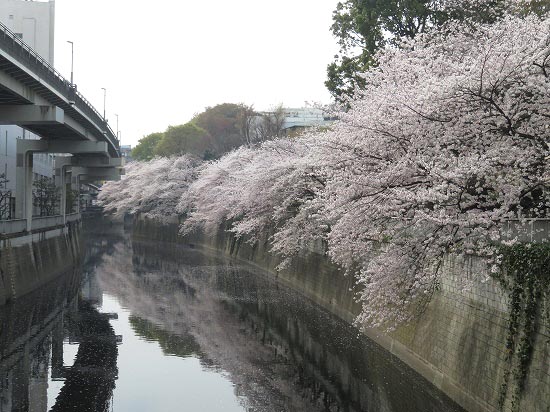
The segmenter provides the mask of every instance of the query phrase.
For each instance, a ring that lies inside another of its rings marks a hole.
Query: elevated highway
[[[0,23],[0,124],[15,124],[25,128],[47,140],[61,140],[106,142],[109,157],[120,157],[120,150],[117,138],[105,120],[97,111],[77,90],[76,86],[70,83],[45,60],[4,25]]]
[[[124,164],[117,138],[106,121],[98,112],[77,90],[76,85],[72,84],[58,72],[43,58],[4,25],[0,22],[0,124],[21,126],[39,136],[40,140],[17,140],[16,179],[16,218],[27,220],[27,231],[32,231],[32,215],[33,153],[52,153],[74,155],[68,160],[62,157],[56,166],[57,181],[61,188],[61,214],[65,217],[65,206],[63,202],[66,198],[67,182],[78,184],[79,180],[107,180],[120,179]],[[73,174],[72,178],[65,174]]]

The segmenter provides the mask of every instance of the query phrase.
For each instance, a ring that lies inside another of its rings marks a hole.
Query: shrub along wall
[[[418,316],[415,322],[402,326],[390,334],[371,329],[365,330],[365,334],[404,361],[468,411],[550,411],[550,340],[548,316],[541,303],[548,297],[549,266],[542,261],[536,279],[546,279],[546,292],[535,298],[538,304],[533,306],[529,286],[525,295],[517,289],[517,273],[517,268],[525,264],[525,259],[509,267],[509,273],[486,281],[488,267],[480,258],[459,259],[455,257],[448,257],[445,262],[440,285],[426,310]],[[142,238],[175,241],[192,246],[216,250],[251,263],[266,271],[349,322],[353,321],[361,308],[354,300],[354,280],[345,276],[326,258],[322,245],[317,245],[299,255],[285,271],[276,271],[280,259],[270,253],[267,240],[254,246],[236,239],[222,227],[214,233],[193,234],[182,238],[177,236],[177,225],[163,226],[144,219],[137,219],[134,228],[134,235]],[[546,243],[544,250],[549,250]]]

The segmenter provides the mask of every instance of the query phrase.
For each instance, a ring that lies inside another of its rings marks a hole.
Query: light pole
[[[116,135],[118,141],[119,139],[119,115],[117,114],[115,114],[116,118]]]
[[[74,83],[73,73],[74,55],[74,43],[71,41],[66,41],[71,44],[71,79],[70,81],[72,86]]]
[[[106,88],[101,88],[104,92],[104,111],[103,116],[105,123],[106,121]]]

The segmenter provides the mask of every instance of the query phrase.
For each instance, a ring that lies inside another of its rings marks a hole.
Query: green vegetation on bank
[[[550,267],[550,244],[521,243],[511,246],[501,246],[501,251],[503,259],[501,272],[496,276],[503,288],[509,294],[509,316],[508,333],[506,345],[507,353],[507,366],[502,384],[499,402],[502,410],[508,393],[511,389],[511,411],[518,411],[520,401],[524,391],[527,377],[532,359],[535,338],[539,332],[542,323],[550,324],[550,303],[548,299],[550,295],[550,277],[548,272]]]
[[[338,3],[333,15],[332,33],[338,40],[340,50],[334,61],[328,65],[325,85],[335,99],[341,101],[353,96],[357,86],[362,90],[365,86],[365,79],[361,74],[377,64],[377,53],[387,47],[399,47],[404,40],[410,40],[434,27],[441,26],[450,20],[483,23],[491,23],[503,16],[506,11],[511,12],[509,0],[473,1],[410,0],[401,1],[392,0],[346,0]],[[550,2],[546,0],[516,1],[514,12],[520,15],[532,13],[541,16],[550,11]]]

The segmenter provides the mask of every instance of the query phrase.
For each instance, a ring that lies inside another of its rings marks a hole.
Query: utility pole
[[[74,83],[73,71],[74,65],[74,44],[73,42],[68,40],[67,42],[71,44],[71,79],[70,77],[71,87]]]
[[[103,118],[106,123],[106,88],[101,88],[104,92],[104,109]]]

